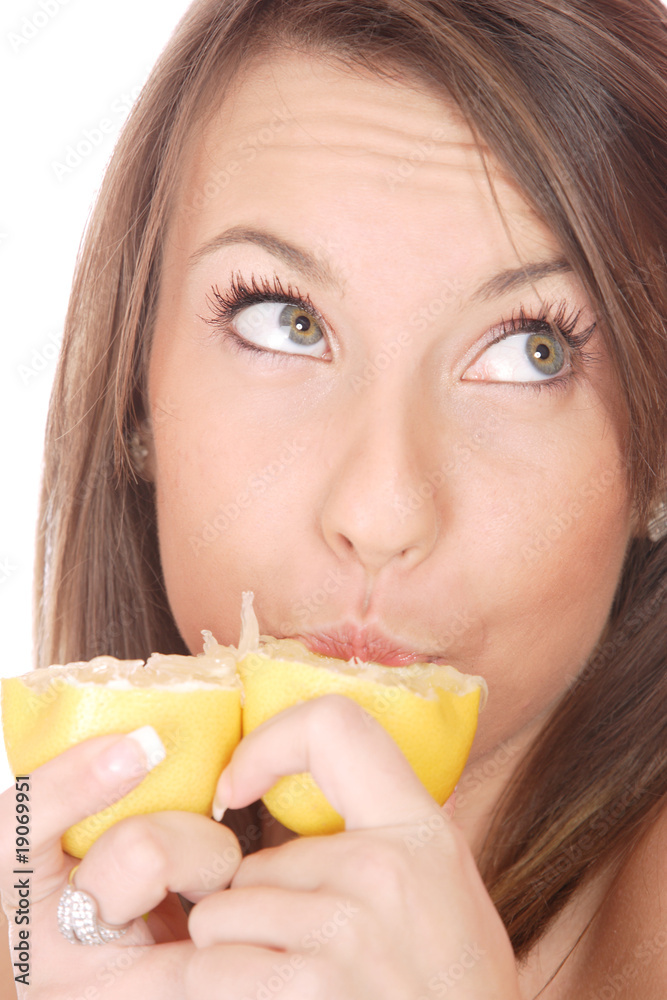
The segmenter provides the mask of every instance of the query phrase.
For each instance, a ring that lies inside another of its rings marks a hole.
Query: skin
[[[590,308],[575,276],[567,272],[483,301],[470,301],[475,289],[503,270],[558,257],[558,246],[515,188],[494,168],[493,181],[509,232],[500,218],[473,138],[441,101],[419,90],[358,76],[304,57],[251,68],[227,110],[210,125],[187,161],[168,238],[149,376],[150,406],[154,437],[151,473],[155,481],[162,562],[171,608],[192,653],[201,650],[200,628],[209,626],[221,643],[237,642],[241,590],[253,589],[261,632],[278,636],[312,632],[346,619],[387,629],[413,649],[445,657],[455,668],[485,677],[490,692],[469,763],[482,774],[501,746],[522,747],[594,647],[607,618],[631,528],[631,510],[621,470],[623,424],[600,331],[586,345],[590,360],[582,376],[563,392],[485,378],[483,352],[501,323],[520,311],[539,316],[542,301],[566,304],[566,315],[582,310],[579,331],[591,323]],[[207,296],[216,285],[224,294],[237,271],[246,280],[277,277],[309,296],[330,326],[329,360],[289,355],[235,354],[211,326]],[[190,260],[218,234],[235,225],[267,230],[327,261],[341,288],[328,289],[251,243],[235,243]],[[483,823],[478,794],[459,815],[475,843]],[[409,160],[439,129],[444,134],[424,163]],[[252,487],[278,457],[284,464],[260,493]],[[236,158],[244,167],[225,185],[224,172]],[[516,358],[522,340],[501,345]],[[399,353],[387,366],[387,344]]]
[[[201,649],[200,628],[211,628],[221,643],[237,642],[241,590],[252,589],[262,632],[290,636],[347,620],[382,627],[410,646],[486,678],[490,694],[456,800],[438,809],[391,740],[352,703],[335,695],[292,707],[243,739],[218,785],[218,800],[235,810],[257,800],[281,774],[309,770],[346,821],[346,833],[324,838],[296,838],[266,822],[261,851],[244,859],[230,830],[203,817],[172,813],[126,819],[100,837],[77,870],[76,884],[94,895],[107,922],[133,921],[123,943],[73,951],[54,929],[56,905],[72,862],[58,847],[62,831],[141,779],[146,763],[125,738],[105,737],[83,743],[35,771],[33,781],[34,934],[50,978],[32,984],[30,998],[80,995],[134,945],[131,966],[103,991],[105,998],[212,999],[224,981],[230,996],[252,996],[284,964],[281,997],[436,997],[467,946],[482,950],[458,986],[457,998],[558,999],[600,988],[616,954],[659,929],[660,908],[635,887],[655,884],[661,840],[643,845],[623,894],[606,908],[595,948],[542,989],[603,897],[604,879],[579,895],[520,970],[473,861],[492,806],[534,733],[595,645],[605,625],[634,519],[622,472],[625,425],[600,330],[587,343],[588,361],[561,392],[499,379],[488,349],[503,319],[565,300],[566,315],[581,310],[580,330],[593,320],[576,276],[562,272],[500,295],[475,300],[473,292],[499,272],[559,256],[554,239],[492,160],[488,164],[505,222],[500,219],[479,154],[450,107],[412,83],[391,84],[312,57],[282,57],[251,64],[233,95],[188,149],[167,235],[149,378],[151,448],[146,472],[155,482],[163,569],[175,619],[193,653]],[[236,353],[207,320],[212,285],[226,292],[232,271],[297,286],[324,318],[329,353],[322,359]],[[310,252],[336,281],[334,288],[248,241],[200,251],[232,225],[265,230]],[[336,931],[314,955],[302,943],[337,914]],[[657,999],[661,990],[657,960],[641,982],[642,996]],[[263,473],[267,487],[242,506],[239,499]],[[413,851],[405,847],[435,818],[434,834]],[[196,903],[187,923],[174,897],[177,891]],[[14,800],[0,798],[0,822],[10,824]],[[265,471],[289,444],[278,470]],[[225,525],[215,516],[235,502]],[[628,899],[638,918],[627,928]],[[430,141],[421,163],[414,153]]]

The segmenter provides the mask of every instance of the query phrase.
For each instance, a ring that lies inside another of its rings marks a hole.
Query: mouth
[[[366,662],[373,662],[387,666],[406,666],[415,663],[425,663],[444,664],[448,661],[436,653],[415,649],[392,636],[372,627],[359,628],[351,624],[341,624],[316,633],[301,633],[293,637],[304,643],[311,652],[348,661],[355,657]]]

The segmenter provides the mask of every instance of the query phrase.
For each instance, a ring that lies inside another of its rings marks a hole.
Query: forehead
[[[273,229],[290,228],[297,219],[311,241],[343,245],[345,220],[354,220],[356,249],[362,250],[365,240],[374,244],[398,228],[406,251],[441,241],[444,231],[479,232],[482,225],[488,252],[506,254],[509,246],[522,260],[555,245],[552,236],[489,152],[480,148],[455,105],[413,80],[389,79],[345,66],[317,54],[289,53],[250,62],[205,123],[193,133],[185,158],[177,197],[176,244],[192,247],[212,236],[215,229],[240,222],[261,227],[269,218]]]

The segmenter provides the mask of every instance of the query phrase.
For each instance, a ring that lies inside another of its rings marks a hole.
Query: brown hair
[[[109,653],[124,657],[143,656],[155,649],[187,652],[168,607],[160,566],[152,487],[133,474],[127,452],[127,438],[143,417],[146,370],[160,273],[161,244],[187,142],[250,56],[277,46],[309,48],[391,77],[406,72],[455,102],[479,140],[503,166],[551,229],[586,290],[604,333],[628,418],[627,469],[641,527],[629,550],[607,629],[576,684],[566,693],[513,779],[478,862],[519,957],[524,956],[575,889],[611,860],[619,862],[655,815],[667,789],[664,724],[667,713],[667,538],[653,543],[645,533],[649,512],[665,489],[667,366],[665,235],[667,231],[667,10],[656,0],[279,0],[198,0],[186,14],[146,85],[117,145],[88,228],[77,268],[48,422],[36,583],[36,645],[39,665]]]

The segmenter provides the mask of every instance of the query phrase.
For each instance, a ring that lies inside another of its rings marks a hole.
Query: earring
[[[149,453],[148,449],[144,443],[139,430],[135,429],[130,438],[128,444],[128,450],[132,466],[134,470],[138,475],[142,476],[145,463]]]
[[[667,501],[662,501],[654,508],[647,526],[647,532],[648,536],[652,542],[657,542],[667,535]]]

